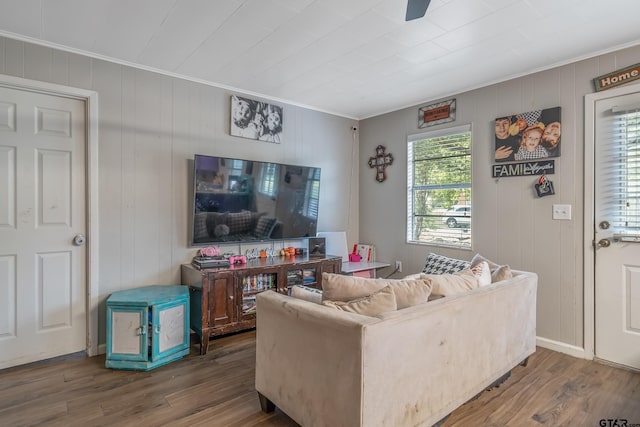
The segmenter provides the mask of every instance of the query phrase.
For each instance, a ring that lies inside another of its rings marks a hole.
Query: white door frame
[[[0,75],[0,86],[21,90],[43,93],[51,95],[75,98],[85,101],[86,111],[86,200],[87,253],[86,268],[86,320],[87,324],[86,351],[88,356],[94,356],[98,354],[98,309],[99,299],[98,276],[98,175],[98,96],[97,92],[93,91],[44,82],[31,80],[7,75]]]
[[[594,234],[593,228],[595,221],[595,200],[594,196],[595,182],[594,174],[595,162],[595,105],[598,100],[624,95],[635,92],[640,92],[640,84],[632,84],[616,88],[585,95],[584,164],[585,177],[584,182],[584,271],[584,348],[585,358],[591,359],[595,358],[595,252],[593,244]]]

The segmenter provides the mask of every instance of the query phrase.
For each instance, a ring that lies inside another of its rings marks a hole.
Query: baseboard
[[[106,343],[104,344],[99,344],[98,347],[98,355],[105,354],[106,354]]]
[[[592,360],[592,358],[587,353],[584,348],[579,347],[556,341],[545,338],[540,337],[536,337],[536,345],[540,347],[559,352],[578,358]]]

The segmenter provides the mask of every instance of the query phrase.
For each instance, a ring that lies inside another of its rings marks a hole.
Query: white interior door
[[[74,237],[85,234],[85,147],[86,135],[85,103],[81,100],[9,88],[0,87],[0,369],[86,349],[86,252],[84,244],[74,244]]]
[[[635,369],[640,369],[640,92],[597,100],[595,107],[595,222],[594,226],[595,258],[595,357]]]

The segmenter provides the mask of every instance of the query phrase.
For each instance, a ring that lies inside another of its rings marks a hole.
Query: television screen
[[[320,184],[320,168],[200,155],[195,155],[194,161],[193,210],[192,244],[196,245],[266,240],[304,238],[316,235]]]

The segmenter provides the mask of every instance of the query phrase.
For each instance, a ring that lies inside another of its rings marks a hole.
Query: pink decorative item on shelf
[[[233,255],[228,258],[231,265],[232,264],[246,264],[247,262],[247,260],[245,256],[243,255]]]
[[[362,257],[358,254],[356,253],[352,253],[350,254],[349,255],[349,262],[360,262]]]
[[[221,252],[219,247],[215,246],[208,246],[210,247],[201,248],[199,252],[200,252],[200,256],[211,257],[216,256],[220,256]]]

